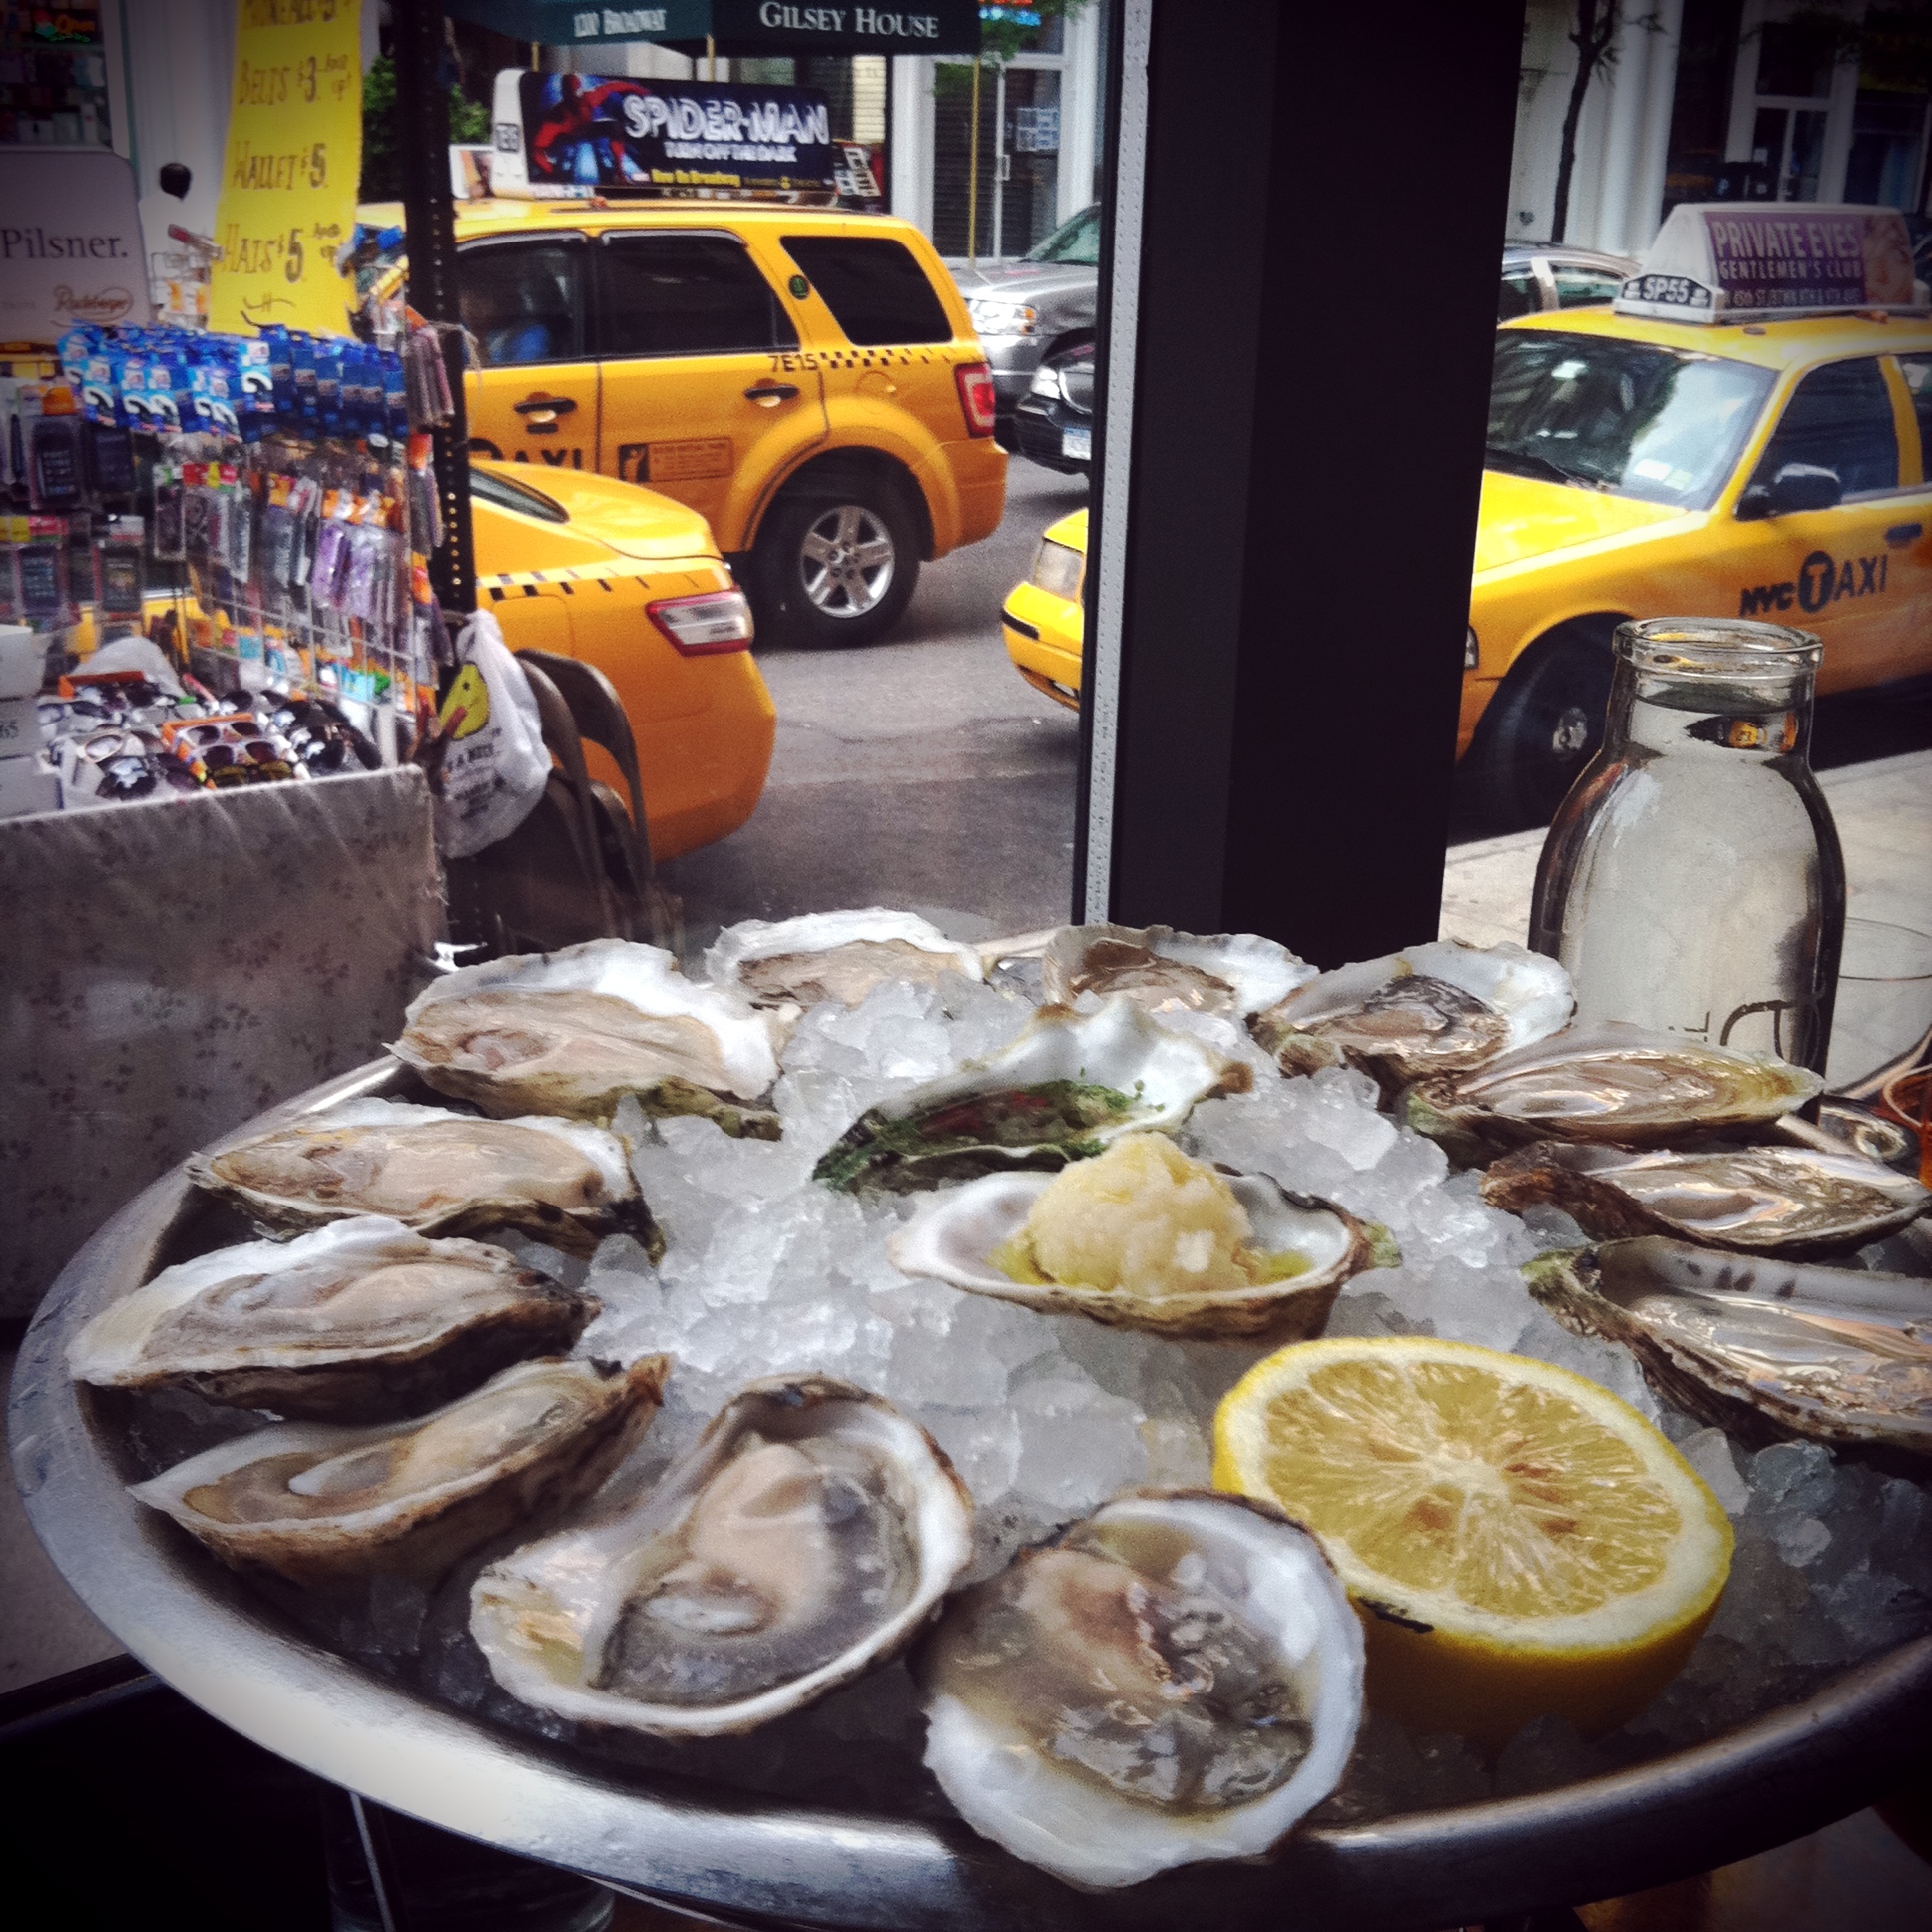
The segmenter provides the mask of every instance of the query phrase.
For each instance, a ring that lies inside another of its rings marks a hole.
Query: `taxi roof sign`
[[[1789,203],[1683,204],[1670,213],[1638,273],[1625,282],[1613,306],[1618,313],[1662,320],[1709,323],[1814,315],[1821,312],[1925,306],[1926,288],[1914,280],[1910,239],[1902,214],[1891,208]]]

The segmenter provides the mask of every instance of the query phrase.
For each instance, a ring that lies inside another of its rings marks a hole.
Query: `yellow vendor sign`
[[[231,332],[270,323],[333,333],[346,333],[350,286],[333,267],[333,256],[352,229],[361,163],[360,0],[239,0],[236,63],[216,238],[225,252],[212,271],[210,325]]]

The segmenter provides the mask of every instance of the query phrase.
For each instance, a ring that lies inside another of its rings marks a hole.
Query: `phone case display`
[[[370,743],[406,748],[433,721],[434,681],[450,647],[429,581],[428,558],[443,536],[428,433],[452,408],[438,334],[400,318],[391,347],[270,327],[246,338],[158,326],[73,328],[48,357],[0,365],[0,618],[46,636],[54,670],[84,671],[94,650],[134,635],[156,643],[190,695],[159,694],[134,707],[145,715],[97,730],[87,710],[42,721],[75,803],[355,769]],[[317,703],[334,723],[305,750],[270,719]],[[176,705],[187,705],[193,735],[174,730]]]

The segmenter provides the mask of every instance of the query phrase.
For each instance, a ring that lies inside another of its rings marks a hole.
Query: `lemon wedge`
[[[1660,1432],[1607,1390],[1558,1366],[1449,1340],[1400,1338],[1319,1340],[1288,1346],[1258,1362],[1222,1400],[1214,1426],[1214,1485],[1272,1502],[1318,1535],[1365,1623],[1368,1701],[1422,1731],[1452,1730],[1494,1746],[1540,1714],[1564,1715],[1589,1734],[1633,1717],[1682,1667],[1717,1607],[1734,1547],[1730,1524],[1715,1496]]]

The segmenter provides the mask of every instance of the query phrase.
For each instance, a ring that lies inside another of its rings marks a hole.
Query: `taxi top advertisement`
[[[579,198],[604,190],[641,190],[703,187],[756,190],[834,190],[836,162],[827,97],[810,89],[725,83],[662,81],[508,70],[499,74],[495,89],[493,189],[498,195]]]
[[[1671,212],[1646,257],[1643,271],[1626,282],[1615,304],[1618,313],[1655,319],[1711,323],[1750,316],[1785,317],[1834,309],[1903,308],[1925,304],[1925,289],[1914,281],[1910,240],[1902,214],[1887,208],[1811,204],[1761,205],[1686,204]]]

